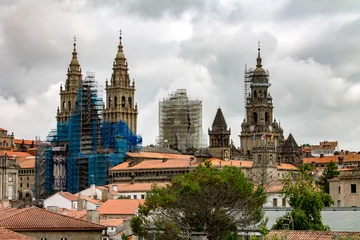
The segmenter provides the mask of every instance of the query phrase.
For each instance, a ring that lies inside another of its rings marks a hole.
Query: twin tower
[[[137,131],[137,123],[138,107],[134,100],[135,90],[135,82],[131,80],[128,71],[129,71],[128,64],[123,51],[122,38],[120,33],[118,49],[115,59],[114,59],[110,81],[106,80],[105,89],[106,93],[106,97],[103,109],[103,120],[112,123],[118,123],[120,120],[126,123],[134,135]],[[67,76],[65,86],[60,86],[60,107],[58,107],[57,116],[57,122],[67,122],[78,104],[77,105],[78,91],[83,81],[83,77],[79,61],[78,62],[76,47],[76,40],[74,37],[74,47],[72,55],[72,58],[67,71]]]

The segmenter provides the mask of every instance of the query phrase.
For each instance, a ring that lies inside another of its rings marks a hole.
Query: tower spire
[[[258,42],[258,50],[257,65],[255,65],[259,68],[263,67],[262,66],[262,59],[260,53],[260,46],[261,42],[259,40]]]
[[[119,34],[120,32],[119,39],[118,51],[115,59],[125,59],[125,56],[123,51],[122,38],[122,31],[120,28]]]
[[[76,43],[76,37],[74,36],[73,51],[72,55],[72,59],[70,63],[70,67],[73,66],[80,66],[77,58]]]

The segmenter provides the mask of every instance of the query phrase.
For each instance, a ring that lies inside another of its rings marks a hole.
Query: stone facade
[[[20,233],[34,239],[42,239],[53,240],[64,239],[89,240],[98,240],[102,239],[103,233],[102,235],[102,231],[88,231],[83,230],[85,231],[21,231]]]
[[[14,139],[14,135],[12,132],[11,136],[6,129],[0,128],[0,150],[9,150],[13,148],[15,148]]]
[[[12,200],[16,200],[18,197],[18,172],[20,167],[19,166],[17,162],[12,160],[9,160],[6,154],[4,155],[6,156],[1,156],[0,159],[0,200],[7,199]]]
[[[113,71],[112,75],[110,79],[110,84],[106,79],[106,103],[103,112],[103,119],[106,121],[116,123],[120,121],[120,120],[126,122],[128,126],[135,135],[137,131],[137,123],[138,107],[134,97],[135,93],[135,82],[130,80],[128,64],[123,51],[122,39],[120,34],[120,40],[118,48],[118,52],[113,63]]]
[[[64,89],[62,85],[60,87],[60,106],[57,111],[57,118],[56,116],[58,122],[64,122],[69,121],[71,115],[73,111],[77,105],[77,100],[78,90],[81,84],[82,78],[81,68],[79,62],[77,58],[76,46],[76,42],[74,40],[74,50],[73,48],[72,58],[67,71],[67,77]]]
[[[279,152],[278,157],[278,163],[287,163],[292,164],[298,166],[302,163],[302,153],[300,148],[297,144],[292,134],[290,133],[288,137],[284,143],[279,147],[278,152]]]
[[[208,130],[210,146],[209,147],[209,153],[210,153],[212,157],[218,158],[224,160],[230,160],[230,141],[231,129],[228,129],[227,126],[225,119],[222,112],[221,108],[218,108],[217,112],[212,125],[212,129]]]
[[[35,182],[35,168],[31,168],[27,169],[19,169],[18,176],[19,180],[18,183],[18,190],[21,191],[26,191],[24,190],[31,191],[32,193],[34,192]]]
[[[360,207],[360,170],[349,170],[347,171],[340,171],[340,177],[329,180],[330,187],[329,192],[334,202],[333,206],[338,207]]]

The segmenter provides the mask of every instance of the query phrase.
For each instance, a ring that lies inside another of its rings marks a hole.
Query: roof
[[[104,226],[115,227],[120,225],[123,224],[124,220],[125,219],[106,219],[104,220],[100,220],[100,224]]]
[[[130,166],[129,162],[124,162],[117,165],[110,169],[112,171],[117,170],[121,170],[142,169],[148,169],[169,168],[190,167],[190,158],[186,158],[188,159],[168,159],[167,161],[159,160],[144,160],[140,162],[137,164]],[[195,167],[198,165],[196,160],[195,160],[191,162],[191,167]],[[185,156],[183,155],[176,155],[179,156]],[[169,155],[174,155],[172,154],[166,154]]]
[[[17,161],[21,169],[34,169],[35,167],[35,158],[24,158],[26,159],[21,159]]]
[[[215,127],[225,127],[225,131],[227,127],[227,125],[225,119],[222,112],[221,108],[219,107],[218,109],[212,125],[213,129]]]
[[[103,202],[101,200],[95,199],[91,197],[88,197],[84,195],[81,195],[81,199],[85,199],[85,200],[94,204],[99,205],[103,204]]]
[[[286,237],[287,240],[328,240],[337,239],[334,237],[338,236],[345,237],[356,237],[356,238],[360,237],[360,232],[345,232],[323,231],[285,231],[273,230],[269,232],[269,233],[266,237],[266,239],[271,239],[276,236],[279,237]]]
[[[282,190],[283,184],[280,182],[270,182],[270,184],[266,187],[265,191],[268,193],[276,193],[280,192],[281,188]]]
[[[299,147],[294,138],[292,134],[290,133],[283,146],[284,147],[290,148],[294,148],[298,149]]]
[[[20,234],[4,228],[0,227],[0,239],[5,240],[32,240],[34,239],[27,236]]]
[[[175,154],[164,153],[148,152],[127,152],[127,156],[134,158],[142,158],[157,159],[161,159],[165,158],[170,159],[189,159],[194,156],[189,155]]]
[[[107,185],[108,187],[109,185],[109,189],[112,189],[112,186],[116,185],[117,187],[117,192],[145,192],[150,191],[153,184],[155,184],[156,183],[148,183],[144,182],[144,183],[139,182],[139,183],[136,182],[132,184],[130,183],[115,183]],[[156,185],[161,187],[165,186],[170,183],[168,182],[162,182],[158,183],[157,182]]]
[[[66,216],[46,210],[41,208],[33,207],[18,209],[15,210],[7,208],[0,209],[0,226],[11,230],[18,231],[85,231],[101,231],[105,229],[105,227],[101,225],[89,222],[71,217]]]
[[[35,140],[17,139],[14,139],[14,143],[18,145],[22,144],[22,142],[23,140],[25,145],[29,145],[34,144],[34,145],[36,144],[38,145],[42,143],[39,141],[36,142]]]
[[[75,195],[68,192],[63,192],[61,191],[54,194],[58,194],[71,201],[76,201],[78,200],[78,196]]]
[[[281,163],[282,164],[278,164],[277,167],[278,170],[297,170],[299,169],[295,166],[291,164]]]
[[[334,162],[339,162],[338,157],[342,157],[344,158],[343,161],[346,162],[355,162],[360,161],[360,154],[347,154],[343,155],[337,155],[329,156],[318,158],[303,158],[303,163],[307,163],[311,164],[313,162],[318,163],[316,164],[323,163],[330,163],[331,161]]]
[[[321,141],[319,145],[312,145],[311,148],[312,150],[319,149],[335,149],[338,145],[338,141],[328,142],[330,141],[323,141],[322,143]]]
[[[87,211],[85,210],[80,211],[67,209],[68,208],[58,208],[57,213],[70,217],[77,218],[75,219],[80,219],[85,216],[87,215]]]
[[[8,131],[5,129],[0,127],[0,131]]]
[[[131,199],[111,199],[106,201],[103,205],[101,205],[98,209],[99,214],[104,215],[134,215],[136,212],[137,207],[138,209],[139,204],[143,204],[145,200]]]

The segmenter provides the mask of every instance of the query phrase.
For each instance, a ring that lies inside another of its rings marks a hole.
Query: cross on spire
[[[260,50],[261,43],[260,39],[258,42],[258,47]]]
[[[119,39],[121,44],[122,38],[122,31],[121,28],[119,32],[120,34]]]
[[[74,45],[73,43],[74,47],[74,51],[76,51],[76,36],[74,36],[73,40],[74,38]]]

